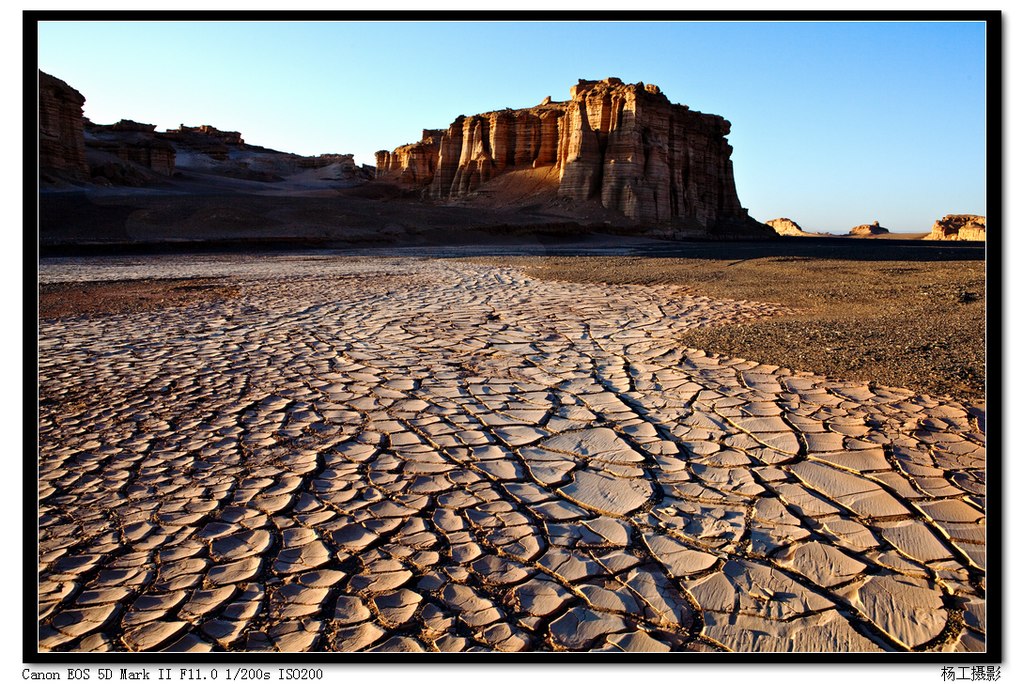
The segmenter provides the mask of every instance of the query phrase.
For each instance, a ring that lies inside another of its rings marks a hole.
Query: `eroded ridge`
[[[172,260],[43,264],[43,278],[104,278],[181,275],[232,276],[243,294],[231,300],[140,314],[65,318],[40,322],[39,647],[48,650],[306,650],[463,651],[467,650],[822,651],[982,650],[985,643],[985,446],[983,412],[903,390],[837,381],[678,347],[675,335],[691,326],[774,314],[774,305],[690,297],[671,287],[607,287],[534,281],[514,271],[440,260],[238,258],[173,264]]]

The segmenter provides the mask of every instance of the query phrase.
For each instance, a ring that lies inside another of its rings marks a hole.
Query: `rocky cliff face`
[[[62,80],[39,71],[39,168],[45,182],[71,181],[78,183],[82,181],[109,182],[130,185],[141,185],[152,181],[150,172],[169,177],[175,169],[175,151],[172,145],[159,139],[154,126],[126,120],[110,125],[95,125],[83,116],[84,96]]]
[[[621,211],[629,217],[643,221],[661,221],[679,217],[691,219],[704,226],[713,226],[746,216],[736,194],[730,157],[731,149],[725,139],[731,125],[721,117],[692,112],[685,106],[671,104],[656,86],[640,84],[628,85],[610,79],[600,82],[583,82],[574,88],[562,129],[562,177],[558,194],[579,200],[599,196],[603,206]]]
[[[44,174],[54,174],[74,178],[88,178],[89,168],[86,159],[83,126],[83,106],[86,98],[64,81],[39,71],[39,155],[40,171]]]
[[[737,198],[728,141],[729,122],[721,117],[691,111],[684,105],[672,104],[654,84],[623,84],[619,79],[611,78],[600,81],[581,81],[571,88],[569,101],[553,102],[548,98],[536,107],[459,117],[437,140],[436,130],[419,143],[377,153],[380,174],[426,185],[430,197],[441,200],[462,197],[507,171],[553,167],[557,173],[551,174],[558,196],[584,202],[597,202],[638,222],[677,222],[712,233],[769,233],[764,226],[750,219]]]
[[[424,129],[420,141],[399,147],[392,152],[386,150],[376,151],[376,177],[395,180],[413,185],[428,185],[433,179],[443,131]]]
[[[930,233],[926,239],[935,240],[985,241],[986,237],[986,220],[984,216],[962,214],[958,215],[950,214],[935,222]]]
[[[476,190],[479,186],[506,171],[515,168],[536,168],[555,164],[559,134],[559,120],[564,113],[558,105],[547,104],[524,110],[508,110],[458,118],[441,137],[436,171],[430,186],[430,196],[439,199],[463,196]]]

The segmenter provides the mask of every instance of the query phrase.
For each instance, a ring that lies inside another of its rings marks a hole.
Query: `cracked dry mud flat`
[[[155,258],[127,260],[52,260],[41,267],[42,281],[230,275],[242,295],[230,300],[129,315],[82,316],[40,321],[39,650],[66,651],[174,650],[377,651],[556,650],[661,651],[976,651],[985,649],[985,441],[980,411],[902,390],[844,382],[679,347],[674,338],[684,328],[777,313],[773,305],[685,296],[674,287],[576,285],[527,279],[515,271],[429,258]]]

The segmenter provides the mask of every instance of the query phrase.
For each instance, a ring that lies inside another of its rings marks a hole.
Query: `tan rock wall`
[[[598,82],[584,82],[574,87],[562,130],[560,195],[582,200],[599,197],[602,205],[641,221],[664,221],[684,217],[705,226],[747,216],[737,198],[730,156],[732,150],[725,138],[731,125],[721,117],[694,112],[682,105],[671,104],[658,88],[640,83],[625,85],[614,78]]]
[[[854,236],[863,236],[889,234],[890,230],[880,226],[878,221],[874,221],[873,223],[860,225],[850,228],[849,235]]]
[[[430,188],[430,195],[438,200],[465,195],[473,191],[483,183],[508,170],[538,168],[556,163],[559,144],[559,120],[563,113],[561,107],[543,105],[532,109],[508,110],[458,118],[440,138],[435,175]]]
[[[433,180],[441,138],[441,131],[424,130],[421,141],[400,147],[392,151],[383,150],[376,152],[376,178],[387,178],[415,185],[428,185]]]
[[[959,239],[965,241],[984,241],[986,238],[986,230],[984,225],[972,225],[966,226],[959,231]]]
[[[986,218],[983,216],[963,214],[950,214],[935,222],[927,239],[935,240],[984,241],[986,237]]]

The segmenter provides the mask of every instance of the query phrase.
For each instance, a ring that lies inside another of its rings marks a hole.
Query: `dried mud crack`
[[[41,316],[39,338],[39,649],[59,651],[777,651],[844,652],[985,650],[985,441],[978,409],[950,398],[706,353],[679,343],[711,325],[724,329],[788,312],[782,305],[695,296],[677,284],[604,284],[538,280],[510,267],[414,258],[212,257],[44,260],[40,272],[44,289],[134,281],[216,286],[154,307],[100,308]]]

